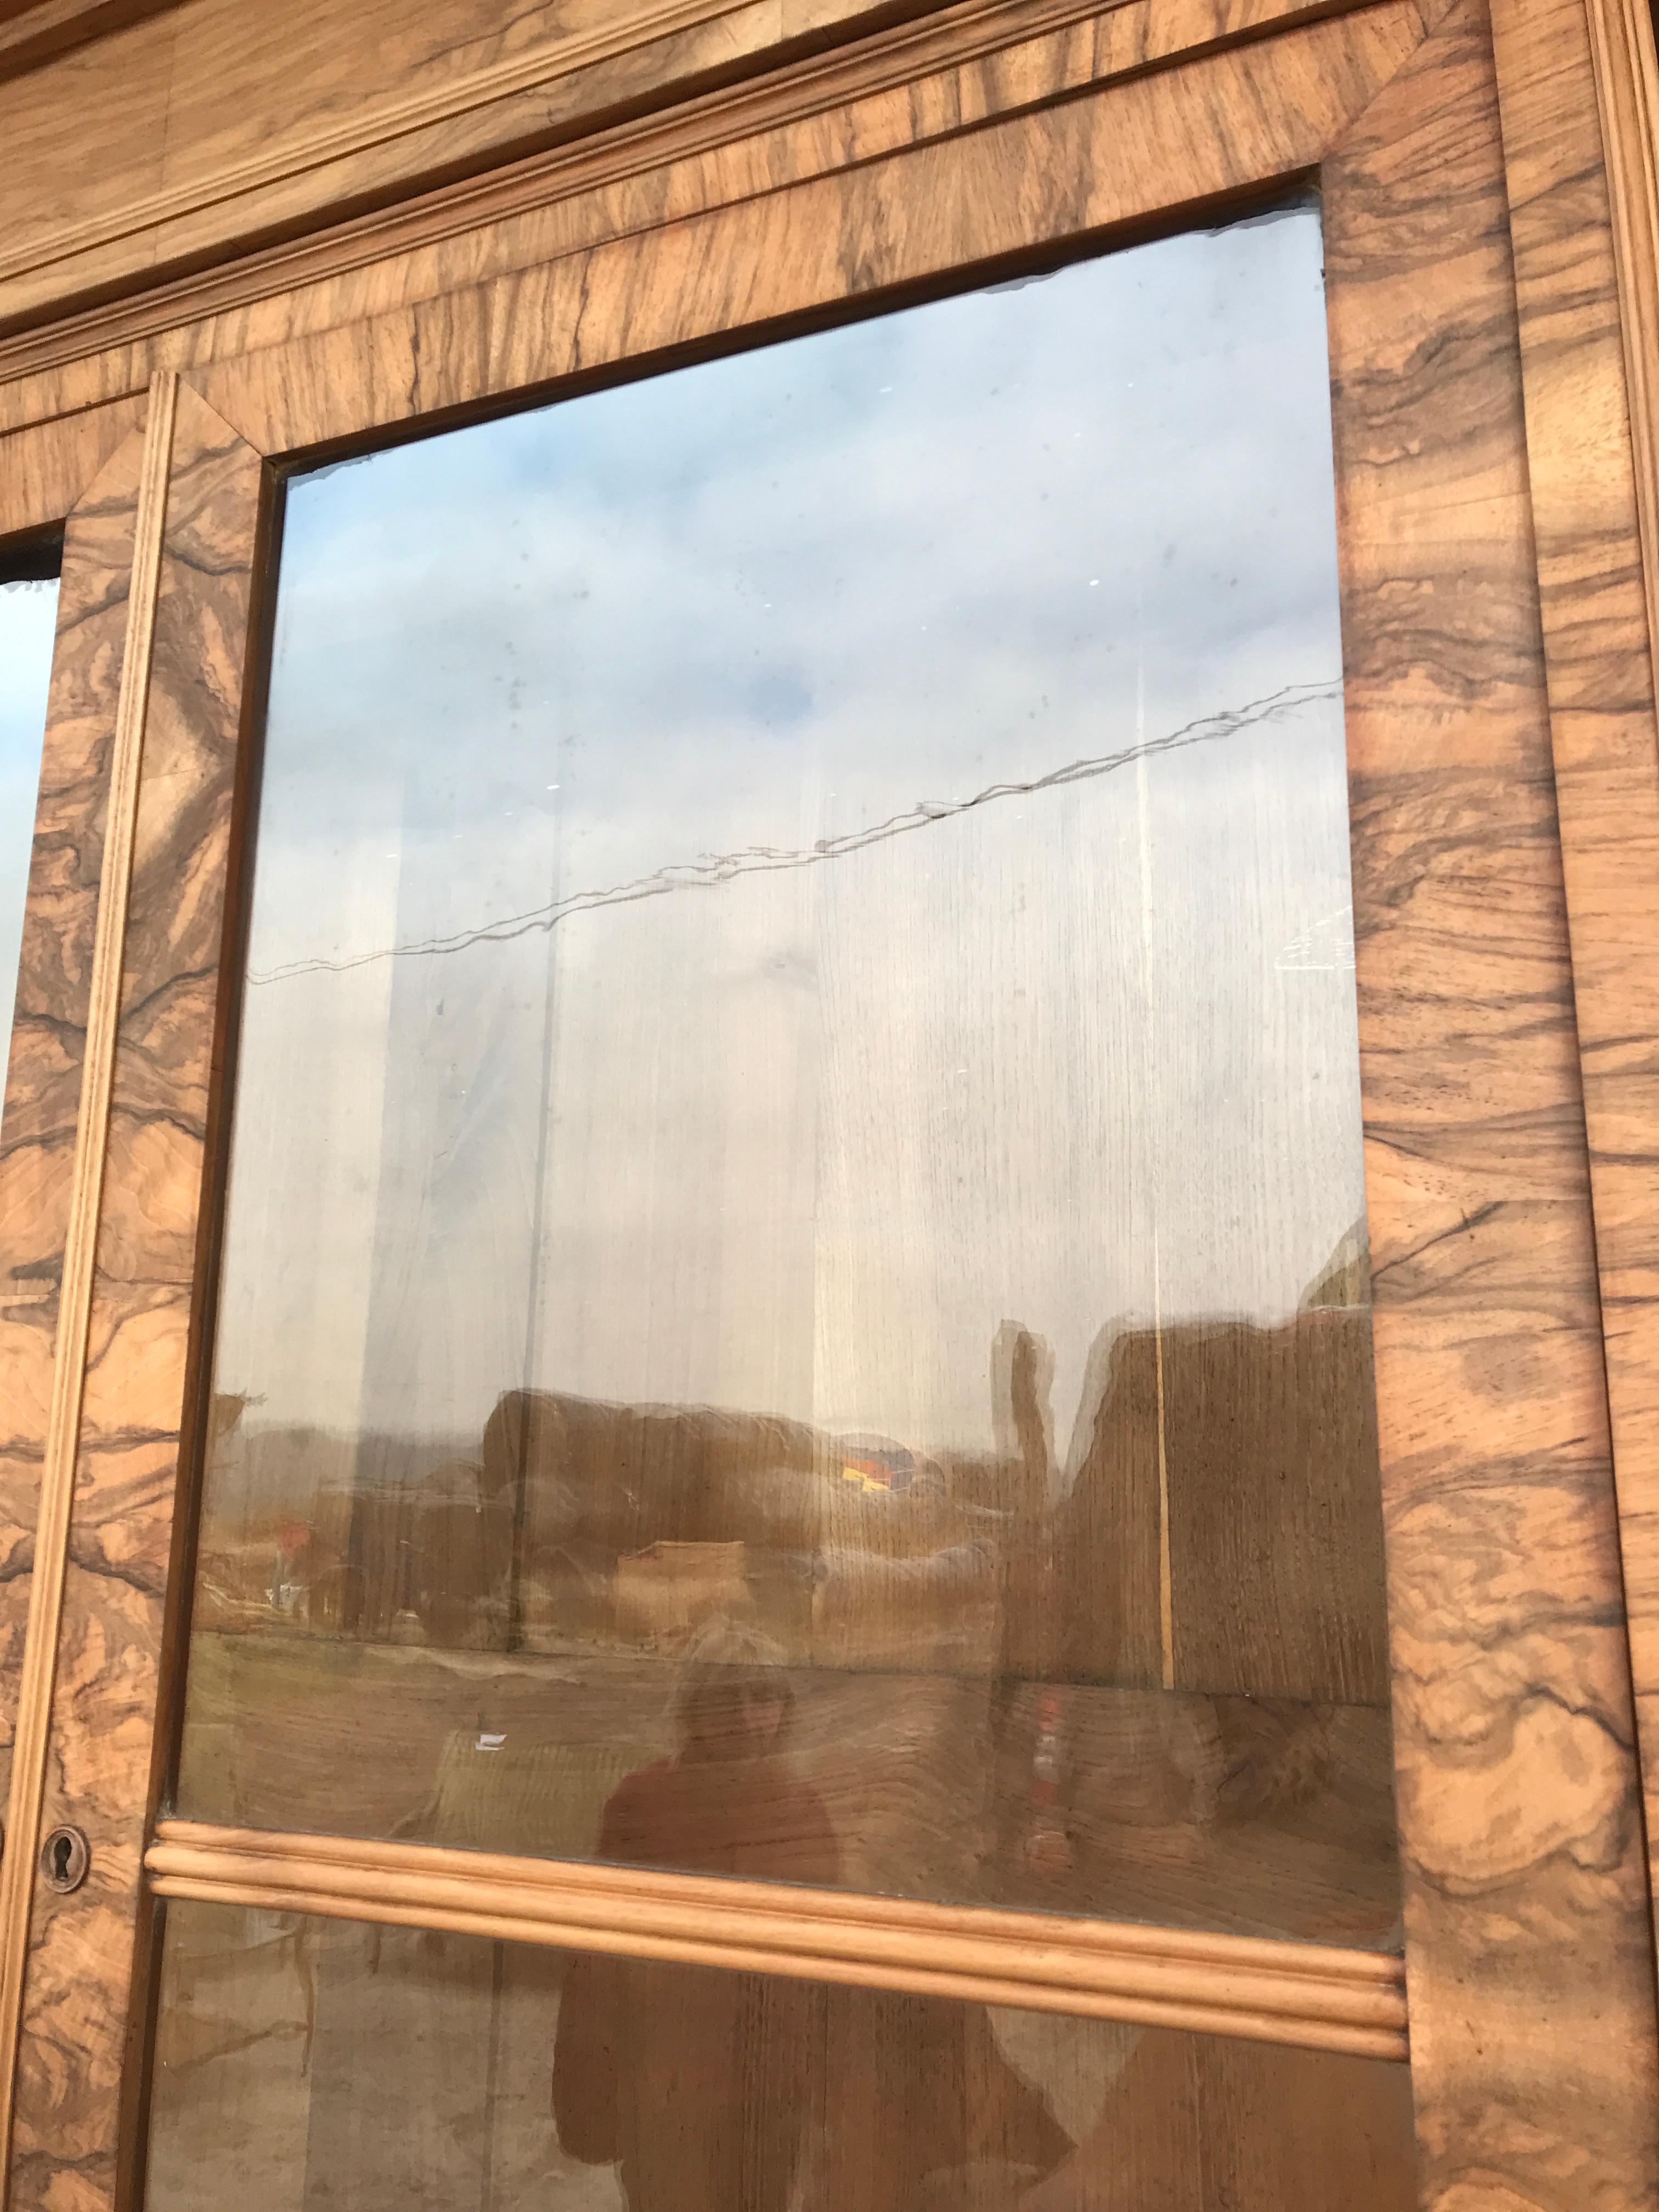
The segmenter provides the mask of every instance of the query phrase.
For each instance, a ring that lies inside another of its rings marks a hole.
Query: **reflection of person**
[[[817,1794],[796,1771],[787,1755],[795,1705],[789,1680],[766,1638],[723,1618],[710,1623],[694,1643],[678,1687],[673,1712],[675,1754],[625,1778],[608,1801],[602,1820],[598,1856],[606,1861],[831,1886],[840,1879],[839,1849]]]
[[[618,2165],[629,2212],[960,2212],[964,2206],[1012,2208],[1020,2191],[1054,2167],[1073,2146],[1037,2094],[1002,2057],[984,2009],[878,1989],[845,1988],[705,1967],[583,1954],[570,1959],[561,2002],[553,2067],[553,2106],[564,2152],[584,2163]],[[613,1861],[829,1886],[840,1879],[839,1850],[820,1800],[786,1757],[794,1707],[789,1680],[760,1635],[724,1621],[706,1630],[688,1662],[675,1698],[675,1754],[624,1778],[602,1819],[599,1856]]]
[[[822,1992],[799,1982],[722,1970],[582,1954],[570,1960],[560,2007],[553,2069],[553,2105],[562,2148],[584,2164],[618,2163],[630,2212],[785,2212],[793,2191],[807,2112],[804,2087],[822,2038]],[[624,1778],[604,1809],[598,1855],[606,1861],[826,1885],[839,1879],[839,1850],[821,1802],[786,1758],[794,1703],[787,1679],[761,1637],[725,1621],[709,1625],[693,1648],[676,1694],[674,1755]]]

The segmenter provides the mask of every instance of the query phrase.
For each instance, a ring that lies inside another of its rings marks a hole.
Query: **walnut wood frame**
[[[1652,659],[1654,394],[1626,343],[1654,296],[1650,175],[1629,156],[1651,49],[1610,1],[1386,0],[1314,9],[1176,0],[1084,7],[969,1],[837,54],[0,349],[0,532],[70,519],[42,807],[0,1172],[7,1263],[56,1295],[0,1314],[1,1508],[11,1563],[16,1759],[0,1899],[0,2094],[11,2203],[130,2197],[154,1894],[270,1894],[374,1919],[469,1911],[672,1954],[691,1891],[458,1857],[162,1827],[228,1064],[228,965],[273,469],[1133,235],[1317,177],[1325,194],[1367,1152],[1413,2064],[1425,2203],[1461,2211],[1659,2206],[1659,2026],[1631,1670],[1649,1744],[1659,1732],[1659,1503],[1656,1502],[1659,940],[1650,915],[1659,807]],[[1091,2009],[1100,1954],[1138,1947],[1090,1928],[1043,1963],[1009,1917],[905,1915],[900,1941],[878,1901],[771,1901],[710,1942],[920,1989],[954,1972]],[[88,1830],[94,1875],[67,1899],[33,1885],[33,1836],[58,1817]],[[1170,1943],[1103,2000],[1253,2009],[1170,1978],[1198,1965]],[[1398,1994],[1380,1979],[1364,1999],[1398,2048]],[[1279,2008],[1316,2043],[1336,2018]]]

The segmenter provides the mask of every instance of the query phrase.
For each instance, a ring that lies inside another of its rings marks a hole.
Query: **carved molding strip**
[[[19,1694],[6,1850],[0,1865],[0,2171],[9,2143],[17,2045],[91,1317],[97,1236],[105,1173],[129,885],[131,875],[149,666],[177,397],[177,379],[162,370],[152,384],[135,529],[133,566],[111,767],[68,1237],[64,1254],[27,1633]]]
[[[702,155],[914,82],[920,76],[971,64],[1100,21],[1086,82],[1099,82],[1380,4],[1375,0],[1259,0],[1224,10],[1164,0],[970,0],[840,49],[818,61],[681,104],[321,231],[0,340],[0,383],[5,383],[368,268]],[[1224,18],[1226,31],[1206,36],[1204,27]],[[990,118],[962,117],[958,127]]]
[[[110,212],[61,229],[18,251],[0,254],[0,282],[167,222],[209,203],[227,201],[446,120],[459,111],[477,109],[540,87],[620,52],[734,12],[744,0],[667,0],[653,9],[631,13],[603,30],[573,38],[551,51],[544,47],[488,65],[465,80],[463,88],[444,84],[363,112],[295,145],[243,161],[216,174],[206,187],[200,180],[159,191]]]
[[[542,1945],[762,1972],[1156,2025],[1392,2059],[1407,2057],[1404,1963],[1389,1954],[1253,1938],[913,1901],[629,1868],[530,1859],[429,1846],[255,1832],[168,1820],[145,1857],[156,1895],[446,1930]]]

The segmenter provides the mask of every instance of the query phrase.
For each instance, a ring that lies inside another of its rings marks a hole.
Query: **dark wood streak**
[[[1645,1890],[1578,1064],[1522,433],[1520,362],[1496,95],[1482,0],[1466,0],[1392,83],[1326,167],[1328,253],[1342,519],[1363,1068],[1413,2058],[1425,2205],[1563,2212],[1659,2203],[1659,2101]]]
[[[26,1989],[9,2203],[14,2207],[109,2203],[114,2188],[118,2102],[130,2005],[140,1856],[145,1841],[205,1148],[205,1123],[261,463],[191,392],[181,392],[159,592],[87,1381],[48,1759],[44,1826],[70,1820],[88,1835],[92,1873],[71,1898],[36,1894]]]
[[[69,518],[23,940],[0,1139],[0,1772],[9,1780],[52,1383],[58,1301],[68,1221],[100,869],[108,770],[125,639],[128,590],[143,438],[134,433],[102,468]]]

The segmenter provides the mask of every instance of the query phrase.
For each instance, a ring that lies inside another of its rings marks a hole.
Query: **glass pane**
[[[176,1903],[168,1905],[150,2134],[148,2212],[218,2212],[228,2203],[258,2203],[263,2211],[602,2212],[1411,2212],[1415,2201],[1409,2071],[1395,2063],[933,1998],[510,1946],[480,1939]]]
[[[3,1069],[10,1037],[39,787],[58,599],[58,552],[54,547],[37,558],[0,558],[0,1070]]]
[[[1307,204],[466,429],[296,482],[288,499],[179,1809],[188,1814],[1386,1945],[1398,1925],[1363,1199],[1332,467],[1318,212]]]

